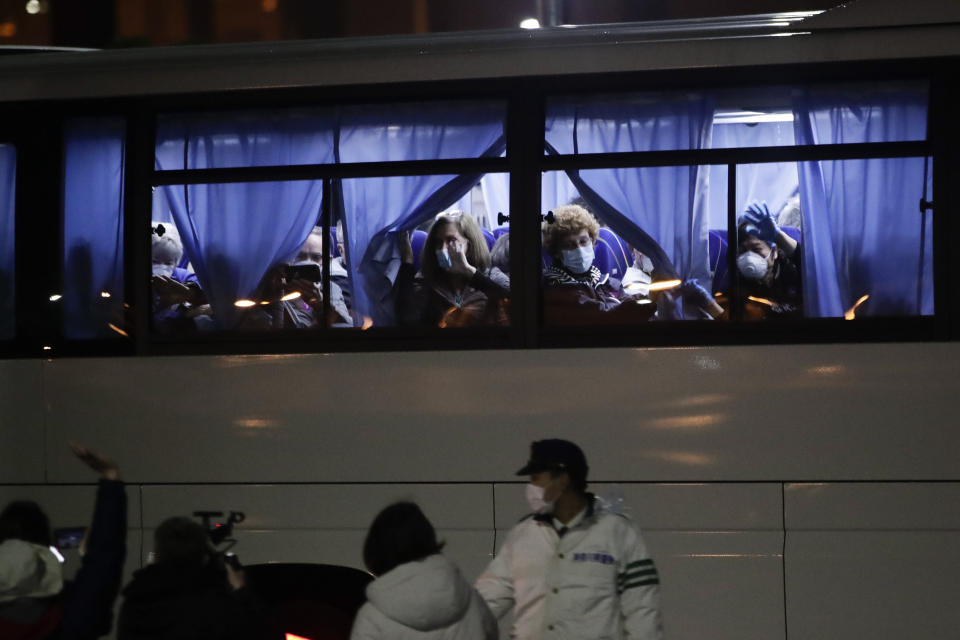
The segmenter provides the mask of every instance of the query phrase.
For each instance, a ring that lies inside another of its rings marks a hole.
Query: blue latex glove
[[[683,299],[699,307],[704,307],[713,301],[713,297],[704,287],[699,284],[697,279],[693,278],[685,281],[680,285],[679,289]]]
[[[781,232],[773,217],[770,213],[766,202],[753,202],[748,205],[741,219],[750,223],[747,228],[747,232],[769,243],[775,243],[777,236]]]

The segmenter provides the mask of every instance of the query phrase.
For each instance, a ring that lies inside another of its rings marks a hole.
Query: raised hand
[[[780,230],[770,212],[766,202],[753,202],[748,205],[742,218],[752,225],[754,229],[748,229],[748,232],[767,242],[775,242]]]
[[[70,447],[76,456],[89,467],[100,474],[104,479],[111,480],[117,480],[119,476],[118,466],[111,460],[96,452],[77,443],[70,443]]]

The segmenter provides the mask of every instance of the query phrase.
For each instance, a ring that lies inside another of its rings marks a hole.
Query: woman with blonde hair
[[[397,278],[397,296],[396,309],[400,324],[448,327],[484,324],[508,324],[506,311],[509,294],[509,278],[498,269],[491,266],[490,254],[482,231],[472,216],[462,211],[454,211],[438,215],[427,235],[422,251],[420,277],[415,272],[412,247],[409,232],[401,234],[399,239],[402,263]]]

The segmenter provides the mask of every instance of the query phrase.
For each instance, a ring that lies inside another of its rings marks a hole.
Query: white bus
[[[0,499],[37,498],[62,527],[87,522],[93,491],[63,443],[75,439],[118,459],[131,498],[128,575],[145,561],[153,530],[165,517],[207,509],[244,511],[237,551],[244,563],[313,562],[361,567],[362,536],[378,509],[397,498],[418,500],[468,578],[478,575],[524,508],[517,476],[532,440],[557,436],[579,442],[589,458],[591,488],[621,503],[644,532],[660,569],[666,631],[670,638],[953,638],[960,624],[953,596],[960,591],[957,531],[960,377],[957,229],[960,24],[950,7],[889,23],[866,2],[825,12],[522,32],[32,54],[0,56],[0,444]],[[595,277],[606,289],[582,306],[554,306],[545,271],[562,269],[562,251],[541,241],[571,202],[590,212]],[[436,216],[453,210],[479,228],[463,254],[482,270],[498,240],[506,236],[506,296],[437,273]],[[770,263],[758,282],[741,262],[748,249]],[[752,228],[742,214],[752,206],[771,215]],[[399,300],[414,287],[414,313]]]

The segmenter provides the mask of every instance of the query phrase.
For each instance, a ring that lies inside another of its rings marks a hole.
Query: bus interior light
[[[651,283],[648,287],[649,291],[660,291],[674,288],[680,286],[683,282],[677,278],[672,280],[668,280],[656,282]]]

